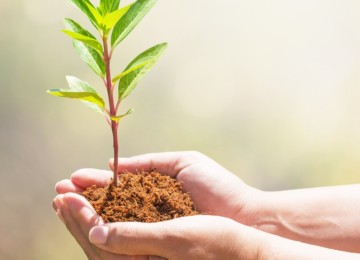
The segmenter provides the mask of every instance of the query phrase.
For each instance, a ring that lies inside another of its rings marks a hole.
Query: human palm
[[[119,171],[131,171],[135,172],[140,170],[149,171],[155,169],[161,173],[168,175],[179,180],[182,184],[185,191],[190,193],[198,211],[205,214],[222,216],[232,218],[241,222],[246,222],[247,217],[251,215],[252,208],[256,203],[248,204],[249,201],[253,202],[252,198],[258,198],[259,196],[253,194],[261,192],[248,186],[237,177],[211,159],[197,152],[172,152],[168,153],[161,153],[149,154],[119,159]],[[70,180],[64,180],[57,183],[56,189],[59,194],[70,192],[80,192],[92,185],[104,186],[109,182],[112,176],[112,172],[108,171],[91,169],[80,169],[72,175]],[[110,161],[110,167],[113,167],[113,161]]]

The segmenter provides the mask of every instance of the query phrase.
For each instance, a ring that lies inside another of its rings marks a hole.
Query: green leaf
[[[103,55],[103,51],[101,43],[91,37],[89,37],[80,33],[73,32],[68,30],[60,30],[63,32],[74,39],[80,41],[86,45],[92,48],[97,51],[100,55]]]
[[[122,17],[114,27],[112,34],[111,41],[111,45],[113,48],[118,45],[121,41],[125,39],[127,35],[131,32],[142,19],[155,4],[157,0],[137,0],[131,7],[127,13]]]
[[[91,21],[94,25],[96,28],[97,26],[97,21],[95,17],[89,9],[89,5],[93,7],[93,6],[89,0],[70,0],[73,4],[79,8]]]
[[[89,2],[85,2],[86,6],[87,4],[88,9],[94,18],[95,19],[95,23],[97,26],[95,27],[99,28],[99,25],[101,25],[103,18],[102,14],[100,14],[100,12]]]
[[[93,102],[83,101],[86,105],[98,112],[102,113],[104,109],[105,105],[103,100],[98,94],[94,88],[88,83],[77,78],[72,76],[67,76],[66,79],[71,90],[82,92],[94,93],[99,99],[101,104],[100,105]]]
[[[70,98],[79,100],[98,112],[103,113],[105,106],[104,100],[98,95],[94,88],[93,88],[87,83],[75,77],[67,76],[66,78],[70,89],[51,89],[46,92],[54,96]]]
[[[73,20],[69,18],[65,18],[64,21],[64,23],[66,27],[68,30],[73,32],[78,33],[91,38],[96,39],[96,37],[87,30],[83,28],[83,27]]]
[[[74,40],[74,47],[82,59],[82,60],[86,62],[91,69],[98,75],[101,77],[105,77],[105,65],[102,56],[96,51],[91,47],[89,47],[80,41]],[[63,21],[67,29],[74,32],[84,35],[91,38],[96,39],[90,32],[86,30],[77,23],[71,19],[67,18]]]
[[[122,77],[119,83],[118,94],[120,100],[124,99],[131,93],[138,83],[144,76],[155,64],[161,55],[167,47],[167,43],[163,43],[154,46],[148,49],[139,55],[128,65],[124,71],[125,72],[128,70],[145,62],[148,63],[136,69]]]
[[[107,31],[111,30],[114,26],[126,13],[130,8],[133,5],[131,4],[128,5],[120,9],[113,12],[107,14],[104,18],[102,22],[102,26],[106,29],[104,30]]]
[[[134,110],[133,109],[129,109],[126,113],[118,116],[110,116],[110,119],[113,121],[118,122],[124,117],[132,113],[133,113]]]
[[[88,83],[77,78],[73,76],[66,76],[66,79],[70,88],[71,89],[76,91],[80,91],[87,92],[97,93],[95,89]]]
[[[139,64],[135,65],[119,74],[112,79],[112,82],[115,83],[126,75],[146,65],[151,62],[152,62],[152,59],[145,61]]]
[[[120,0],[100,0],[100,5],[99,7],[103,15],[105,15],[114,11],[118,9],[120,4]]]
[[[103,78],[104,77],[106,72],[105,65],[102,58],[98,52],[82,43],[83,42],[75,41],[74,42],[73,44],[75,49],[78,53],[83,61],[87,63],[90,68],[98,75]]]
[[[67,89],[51,89],[46,92],[54,96],[70,98],[75,99],[79,99],[79,100],[88,102],[92,103],[96,105],[100,108],[101,106],[103,109],[104,105],[103,100],[97,95],[91,92],[79,92]]]

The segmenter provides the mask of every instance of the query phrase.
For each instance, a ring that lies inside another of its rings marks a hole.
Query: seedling
[[[112,76],[111,65],[111,60],[115,50],[138,24],[142,19],[155,4],[157,0],[138,0],[126,6],[120,7],[120,0],[100,0],[99,6],[95,6],[88,0],[69,0],[85,14],[98,33],[98,37],[95,37],[92,33],[70,18],[66,18],[64,21],[66,28],[62,31],[73,39],[73,46],[82,59],[101,79],[107,91],[107,105],[104,100],[90,84],[75,77],[71,76],[66,77],[70,89],[51,89],[46,92],[55,96],[77,99],[104,116],[112,131],[114,158],[114,169],[113,174],[114,185],[118,186],[118,128],[120,120],[131,113],[132,109],[123,114],[118,114],[119,108],[121,103],[134,89],[141,79],[155,64],[167,46],[167,43],[162,43],[154,46],[144,51],[131,61],[121,73]]]

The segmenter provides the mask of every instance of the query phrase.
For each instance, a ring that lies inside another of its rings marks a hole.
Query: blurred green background
[[[119,71],[138,53],[150,46],[163,41],[170,42],[167,52],[124,104],[123,111],[133,106],[135,113],[123,120],[120,130],[120,155],[127,156],[144,153],[178,150],[198,150],[208,155],[255,187],[267,190],[285,189],[360,182],[360,15],[360,2],[356,0],[311,0],[297,1],[277,0],[273,1],[259,0],[252,1],[234,0],[221,1],[209,0],[186,1],[162,0],[150,13],[115,54],[113,68]],[[68,37],[61,33],[63,17],[71,17],[85,24],[84,16],[65,0],[0,0],[0,82],[1,86],[0,107],[0,162],[2,167],[0,186],[1,219],[0,226],[0,259],[85,259],[84,255],[56,217],[51,207],[55,182],[67,177],[76,169],[85,167],[106,168],[108,160],[112,155],[110,131],[103,118],[78,102],[51,97],[44,92],[47,88],[66,87],[65,75],[73,75],[101,87],[100,82],[76,54]]]

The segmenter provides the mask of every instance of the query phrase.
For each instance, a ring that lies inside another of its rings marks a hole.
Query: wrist
[[[282,214],[279,210],[279,198],[276,197],[276,192],[266,191],[257,190],[253,196],[256,196],[249,211],[249,215],[245,224],[256,229],[269,233],[279,235],[283,235],[281,227],[283,223],[278,216]]]
[[[267,216],[272,211],[268,210],[269,206],[269,202],[267,198],[268,194],[262,190],[256,189],[250,186],[246,186],[241,189],[241,194],[237,197],[239,198],[237,203],[239,206],[236,214],[231,218],[236,221],[248,226],[258,228],[263,219],[267,218]]]
[[[227,240],[232,244],[229,244],[230,250],[227,251],[232,253],[231,254],[221,259],[258,259],[256,260],[265,259],[270,259],[262,256],[266,255],[267,241],[267,234],[263,232],[237,222],[232,219],[233,223],[232,227],[228,233],[229,235]]]

